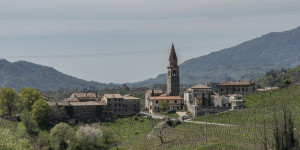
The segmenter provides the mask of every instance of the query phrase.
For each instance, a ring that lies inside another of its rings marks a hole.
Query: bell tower
[[[180,91],[179,72],[178,60],[176,54],[175,49],[173,43],[172,44],[171,50],[169,58],[169,64],[167,68],[168,69],[167,78],[167,93],[172,96],[179,96]]]

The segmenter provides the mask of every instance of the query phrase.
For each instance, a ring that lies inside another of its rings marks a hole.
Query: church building
[[[167,73],[167,92],[164,91],[158,92],[158,90],[148,90],[145,95],[145,105],[146,109],[148,109],[150,113],[161,112],[159,111],[176,110],[180,110],[184,109],[184,104],[183,99],[179,96],[180,92],[180,87],[179,70],[178,61],[174,46],[173,44],[172,44],[168,62]],[[168,104],[166,108],[164,104]],[[163,108],[161,107],[164,106]]]

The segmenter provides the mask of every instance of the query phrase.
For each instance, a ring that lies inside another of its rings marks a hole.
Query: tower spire
[[[177,66],[177,56],[175,50],[173,42],[171,48],[171,49],[169,57],[169,61],[171,63],[168,65]]]

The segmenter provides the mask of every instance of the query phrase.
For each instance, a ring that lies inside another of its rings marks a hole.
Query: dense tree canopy
[[[47,123],[49,115],[48,116],[50,108],[50,107],[48,103],[44,100],[38,99],[40,100],[38,100],[33,104],[32,109],[32,115],[33,119],[35,119],[39,125],[43,125]]]
[[[60,123],[56,125],[50,130],[50,137],[54,143],[53,143],[55,146],[56,144],[59,149],[66,149],[67,147],[67,141],[73,138],[74,138],[74,133],[72,129],[68,124],[64,123]]]
[[[13,112],[16,108],[16,103],[17,105],[18,98],[17,94],[13,88],[5,87],[4,87],[0,89],[0,105],[4,111],[5,112],[6,112],[11,116]]]
[[[32,106],[36,100],[42,99],[42,97],[39,91],[35,89],[31,88],[21,88],[19,91],[19,97],[23,107],[23,109],[26,109],[30,111],[32,110]]]
[[[16,135],[12,133],[9,129],[6,129],[0,128],[0,149],[5,150],[33,150],[33,146],[32,148],[30,141],[24,138],[22,138],[16,137]]]

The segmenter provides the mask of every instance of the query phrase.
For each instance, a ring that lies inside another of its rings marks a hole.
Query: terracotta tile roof
[[[54,102],[49,102],[47,103],[51,106],[55,106],[57,104],[59,106],[96,106],[105,105],[107,104],[103,101],[89,101],[85,102],[56,102],[58,103]]]
[[[154,97],[150,97],[150,100],[181,100],[183,99],[179,96],[162,96],[164,97],[160,96],[156,96]]]
[[[161,94],[165,92],[162,90],[154,90],[154,93]],[[147,93],[152,93],[152,90],[147,90]]]
[[[70,97],[70,98],[83,97],[94,97],[95,99],[96,95],[95,93],[73,93]],[[99,97],[99,96],[98,95],[98,97]]]
[[[76,98],[70,98],[62,100],[64,102],[79,102],[80,100]]]
[[[125,95],[123,96],[122,96],[124,100],[139,100],[141,99],[130,95]]]
[[[109,98],[124,98],[119,94],[104,94],[104,97]]]
[[[252,85],[255,83],[252,81],[239,81],[235,82],[231,81],[227,81],[229,82],[225,82],[218,85],[221,86],[228,86],[228,85],[232,86],[237,85],[235,86],[244,85]]]
[[[193,89],[210,89],[212,88],[205,85],[201,84],[197,84],[199,85],[196,85],[190,88]]]
[[[186,93],[192,93],[192,89],[191,88],[187,88],[189,89],[186,89]]]

